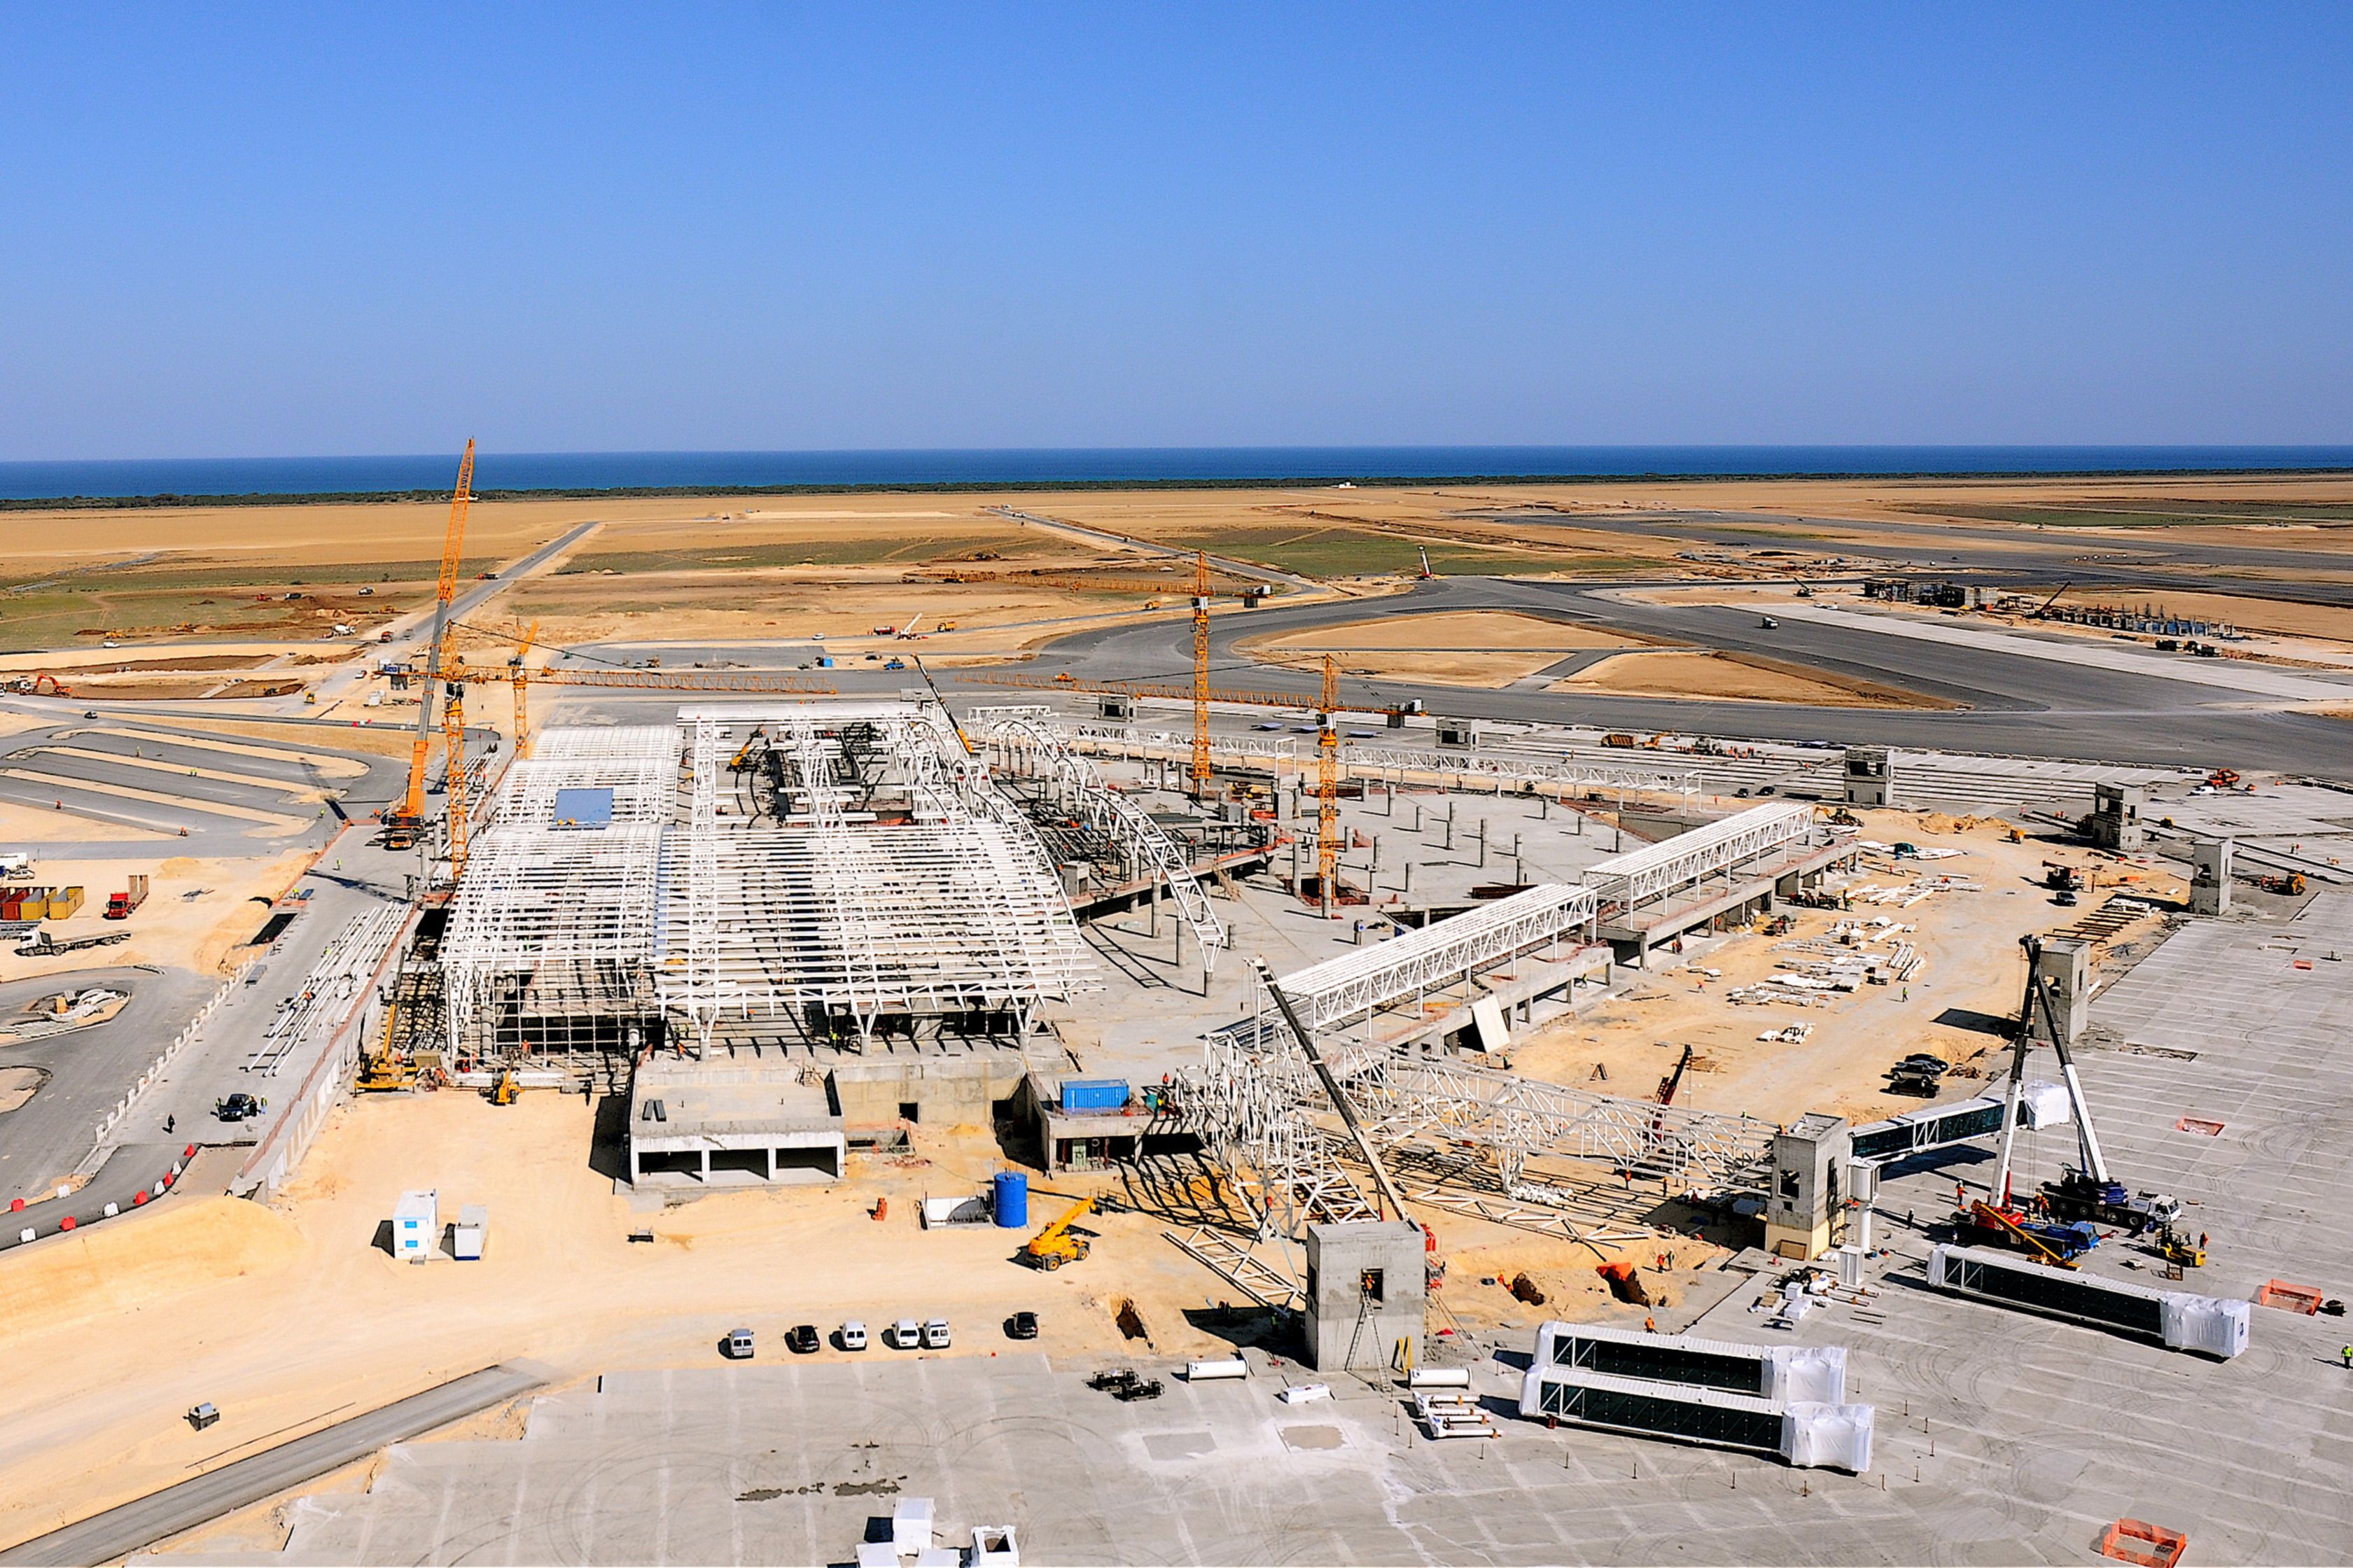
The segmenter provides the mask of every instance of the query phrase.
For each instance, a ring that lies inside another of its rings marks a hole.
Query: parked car
[[[945,1319],[936,1318],[928,1321],[923,1325],[922,1341],[923,1348],[933,1350],[949,1349],[951,1343],[950,1326]]]
[[[861,1352],[868,1347],[868,1332],[866,1325],[861,1321],[849,1321],[842,1323],[838,1332],[838,1338],[840,1348],[846,1352]]]
[[[239,1091],[231,1094],[216,1104],[216,1114],[219,1120],[228,1122],[236,1122],[259,1116],[266,1106],[266,1102],[247,1092]]]
[[[755,1354],[754,1331],[747,1328],[737,1328],[729,1333],[723,1343],[723,1353],[731,1360],[754,1359]]]
[[[798,1324],[788,1331],[786,1342],[789,1352],[797,1354],[815,1353],[820,1347],[820,1336],[815,1324]]]
[[[1927,1053],[1913,1053],[1901,1059],[1890,1071],[1927,1076],[1940,1076],[1947,1070],[1949,1064],[1942,1058]]]
[[[895,1321],[890,1333],[894,1347],[902,1350],[918,1347],[921,1338],[921,1327],[914,1319],[902,1319]]]
[[[1038,1338],[1039,1327],[1037,1313],[1023,1310],[1015,1313],[1007,1321],[1006,1332],[1008,1338],[1017,1341],[1029,1341]]]

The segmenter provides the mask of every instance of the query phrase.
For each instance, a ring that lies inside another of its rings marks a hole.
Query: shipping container
[[[1060,1107],[1066,1112],[1083,1110],[1118,1110],[1124,1108],[1130,1097],[1129,1084],[1124,1079],[1082,1080],[1064,1080],[1060,1089]]]

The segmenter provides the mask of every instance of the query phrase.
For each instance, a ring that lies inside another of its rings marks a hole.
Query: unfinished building
[[[512,770],[454,902],[443,945],[448,1038],[457,1068],[597,1069],[662,1047],[701,1057],[716,1047],[783,1051],[818,1045],[861,1051],[882,1040],[1018,1039],[1032,1027],[1039,1005],[1090,984],[1090,960],[1052,859],[1019,804],[997,788],[936,703],[909,700],[683,710],[673,725],[550,730]]]

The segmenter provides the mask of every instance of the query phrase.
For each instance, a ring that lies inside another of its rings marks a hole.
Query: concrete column
[[[2192,913],[2218,917],[2231,910],[2233,840],[2226,838],[2199,839],[2193,847],[2194,869],[2189,899]]]

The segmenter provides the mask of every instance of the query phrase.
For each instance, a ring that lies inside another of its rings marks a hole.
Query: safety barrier
[[[46,1198],[28,1203],[22,1198],[12,1200],[7,1209],[14,1234],[0,1233],[0,1248],[28,1245],[41,1238],[38,1226],[16,1225],[21,1216],[41,1214],[44,1205],[50,1203],[66,1204],[74,1194],[67,1190],[55,1198]],[[173,1189],[196,1153],[196,1145],[190,1142],[170,1162],[166,1169],[150,1185],[138,1189],[129,1201],[132,1209],[143,1206]],[[51,1237],[73,1232],[126,1212],[121,1202],[110,1200],[95,1215],[84,1215],[68,1213],[59,1215],[49,1233]]]
[[[78,1174],[91,1174],[104,1157],[109,1137],[174,1058],[199,1036],[204,1026],[246,978],[257,961],[248,961],[201,1006],[186,1026],[164,1048],[111,1111],[95,1125],[93,1148],[77,1169]]]

